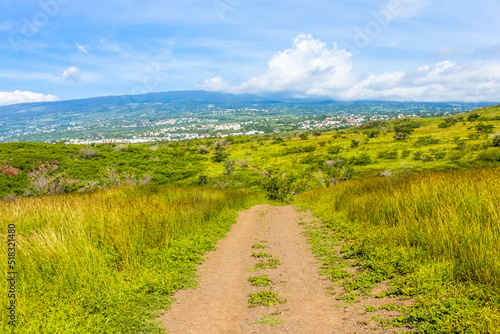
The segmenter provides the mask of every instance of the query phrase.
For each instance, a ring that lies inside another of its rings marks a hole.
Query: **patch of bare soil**
[[[170,309],[160,318],[166,326],[168,333],[276,333],[288,332],[293,333],[338,333],[391,332],[395,329],[385,331],[374,322],[370,322],[371,313],[366,312],[366,304],[376,306],[391,302],[383,299],[367,300],[346,306],[332,296],[332,282],[319,274],[319,266],[309,247],[300,222],[311,217],[304,217],[305,213],[297,212],[293,206],[274,207],[267,205],[258,205],[240,213],[238,220],[226,238],[220,241],[217,250],[207,254],[205,262],[200,265],[198,272],[199,289],[195,290],[180,290],[175,295],[176,300]],[[286,303],[268,307],[264,306],[250,307],[249,294],[261,291],[271,291],[286,299]],[[259,252],[267,253],[282,262],[276,269],[250,270],[261,260],[251,255]],[[269,287],[253,287],[247,278],[266,274],[272,281]],[[253,249],[252,246],[259,243],[265,245],[266,249]],[[274,322],[274,326],[257,322]],[[378,311],[380,316],[390,316],[393,314],[382,314]]]

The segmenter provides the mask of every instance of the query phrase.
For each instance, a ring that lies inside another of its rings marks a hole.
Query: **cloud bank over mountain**
[[[22,91],[16,90],[12,92],[4,92],[0,91],[0,106],[20,103],[37,102],[42,102],[57,101],[59,97],[49,94],[45,95],[45,94],[31,92],[27,91]]]
[[[251,78],[242,84],[234,85],[220,76],[207,79],[199,88],[211,91],[260,94],[280,92],[288,92],[298,97],[324,97],[342,100],[361,100],[366,99],[404,101],[424,101],[433,102],[456,101],[474,102],[483,101],[497,101],[500,95],[500,61],[474,61],[463,63],[452,62],[447,60],[436,64],[424,65],[413,70],[376,73],[360,76],[355,74],[355,56],[335,44],[330,49],[325,43],[311,35],[300,34],[294,39],[292,47],[274,55],[268,63],[267,70],[262,74]]]

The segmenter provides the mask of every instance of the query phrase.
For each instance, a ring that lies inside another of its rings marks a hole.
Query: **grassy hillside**
[[[155,319],[171,302],[170,294],[179,289],[195,286],[195,264],[202,262],[202,255],[213,248],[218,239],[224,236],[236,219],[237,212],[256,202],[255,194],[242,191],[189,190],[153,187],[121,188],[89,194],[81,194],[38,197],[0,203],[1,244],[7,245],[7,226],[14,223],[16,232],[17,301],[18,333],[164,333]],[[7,323],[7,312],[1,312],[0,332],[7,333],[12,329]],[[0,296],[0,305],[8,305],[7,295],[3,292]],[[0,261],[0,271],[7,273],[7,261]],[[7,280],[2,278],[0,285],[1,291],[7,291]]]

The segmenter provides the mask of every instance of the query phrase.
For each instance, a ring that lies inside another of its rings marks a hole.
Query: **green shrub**
[[[279,176],[275,176],[265,172],[263,175],[263,186],[267,193],[267,197],[270,199],[279,201],[288,202],[292,200],[293,196],[297,194],[305,189],[304,181],[300,179],[293,174],[288,174],[284,173]]]
[[[452,124],[446,122],[442,122],[438,124],[438,128],[447,128],[452,126]]]
[[[398,157],[398,151],[396,150],[387,150],[385,151],[381,151],[377,154],[377,158],[388,159],[397,159]]]
[[[361,154],[351,157],[348,161],[350,164],[357,165],[368,165],[372,163],[372,160],[369,154],[365,153],[361,153]]]
[[[337,155],[338,154],[342,151],[342,147],[340,146],[331,146],[329,147],[328,148],[328,153],[333,155]]]

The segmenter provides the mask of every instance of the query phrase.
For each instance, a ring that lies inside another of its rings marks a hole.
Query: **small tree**
[[[80,153],[87,159],[89,159],[95,156],[99,155],[99,151],[95,148],[91,147],[85,147],[80,150]]]
[[[492,146],[495,146],[500,147],[500,132],[499,132],[495,133],[495,134],[491,136],[492,142]]]
[[[294,175],[284,173],[280,176],[274,176],[267,172],[262,172],[263,182],[264,189],[267,191],[268,197],[270,199],[279,201],[288,202],[292,200],[294,195],[298,193],[306,188],[303,181]]]
[[[307,132],[303,132],[299,134],[300,139],[303,140],[307,140],[308,138],[308,134]]]
[[[313,130],[311,134],[315,137],[317,138],[317,137],[321,136],[322,132],[321,134],[321,131],[317,130]]]
[[[482,134],[486,133],[490,133],[493,132],[494,126],[491,124],[485,124],[482,122],[481,122],[475,126],[475,130],[476,129],[478,133]]]
[[[225,150],[229,147],[230,143],[222,139],[218,140],[211,145],[214,147],[214,153],[213,160],[216,162],[222,162],[226,159],[227,159],[229,155]]]
[[[395,134],[394,139],[398,140],[402,140],[406,139],[411,136],[415,128],[415,124],[411,122],[408,122],[400,124],[394,125],[394,130]]]
[[[235,160],[233,159],[226,159],[224,162],[224,166],[226,170],[227,174],[228,175],[232,175],[233,172],[235,167]]]

